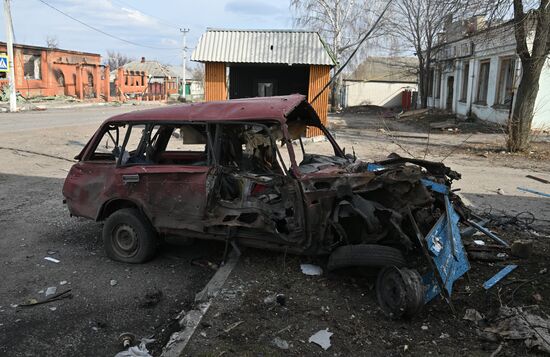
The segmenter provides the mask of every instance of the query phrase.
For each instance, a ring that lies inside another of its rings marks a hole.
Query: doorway
[[[454,77],[450,76],[452,77],[448,77],[447,84],[447,90],[446,105],[446,109],[450,111],[452,111],[453,98],[454,92],[453,94],[454,86]]]

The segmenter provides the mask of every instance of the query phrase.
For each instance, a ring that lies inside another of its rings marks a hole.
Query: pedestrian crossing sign
[[[4,55],[0,55],[0,72],[7,72],[9,71],[8,62],[8,56]]]

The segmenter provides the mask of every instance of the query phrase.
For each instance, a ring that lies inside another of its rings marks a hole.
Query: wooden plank
[[[205,101],[214,101],[227,100],[226,70],[225,63],[215,62],[209,62],[205,64]]]
[[[310,103],[330,80],[330,66],[316,65],[311,65],[310,70],[308,92],[308,100]],[[323,92],[312,105],[318,116],[325,127],[328,123],[328,106],[329,88],[326,88]],[[307,133],[307,137],[323,135],[320,129],[308,127]]]

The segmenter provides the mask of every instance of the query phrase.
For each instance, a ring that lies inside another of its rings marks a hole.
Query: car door
[[[183,230],[201,231],[203,226],[202,222],[206,203],[206,183],[210,168],[209,164],[206,141],[206,126],[202,124],[150,124],[144,132],[143,139],[135,154],[142,156],[120,167],[118,173],[122,179],[130,177],[134,181],[127,184],[128,188],[138,184],[145,189],[146,206],[144,210],[154,226],[160,231]],[[129,191],[130,198],[135,193]],[[191,133],[197,136],[192,138]],[[192,130],[182,129],[188,127]]]

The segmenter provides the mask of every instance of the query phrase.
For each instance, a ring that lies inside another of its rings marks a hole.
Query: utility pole
[[[4,18],[6,29],[7,41],[8,63],[8,78],[9,82],[10,104],[10,112],[17,112],[16,93],[15,79],[14,64],[15,60],[13,48],[13,31],[11,15],[10,4],[10,0],[4,0]]]
[[[181,29],[180,27],[180,32],[181,32],[183,36],[182,45],[182,52],[183,58],[182,63],[183,61],[182,70],[182,96],[185,100],[186,96],[186,55],[187,51],[186,44],[186,35],[188,31],[189,33],[189,29],[187,28]]]

